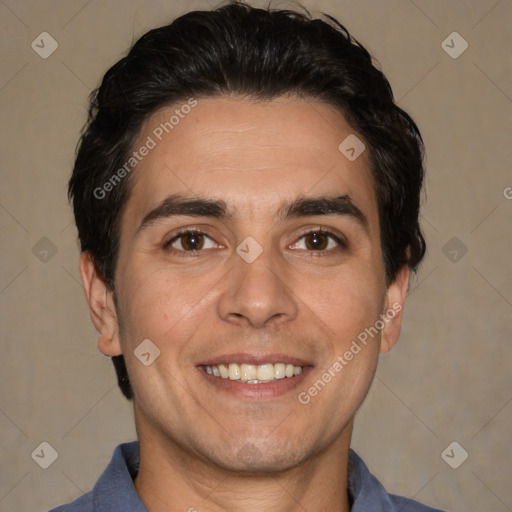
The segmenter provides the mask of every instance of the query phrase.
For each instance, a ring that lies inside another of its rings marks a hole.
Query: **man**
[[[306,13],[254,9],[235,2],[213,11],[188,13],[167,26],[147,32],[106,74],[91,103],[89,120],[81,141],[69,187],[81,244],[80,271],[100,351],[113,359],[122,393],[133,402],[138,441],[117,446],[111,463],[92,491],[56,511],[309,511],[434,511],[429,506],[388,494],[350,447],[353,418],[369,390],[380,353],[388,353],[399,337],[410,272],[417,269],[426,247],[418,222],[423,173],[423,144],[416,124],[394,103],[388,81],[372,64],[370,54],[333,18],[312,21]]]

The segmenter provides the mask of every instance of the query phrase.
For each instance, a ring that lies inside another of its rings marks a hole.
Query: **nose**
[[[265,249],[253,262],[249,263],[237,254],[233,255],[235,268],[226,276],[225,288],[218,301],[218,314],[223,320],[245,327],[259,328],[292,320],[297,316],[298,308],[297,302],[283,262],[279,261],[278,257],[272,255],[270,249]]]

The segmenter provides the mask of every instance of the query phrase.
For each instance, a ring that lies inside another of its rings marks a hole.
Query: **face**
[[[202,99],[167,133],[158,130],[180,105],[165,108],[146,121],[137,146],[153,145],[134,170],[132,190],[121,219],[120,250],[116,276],[117,311],[109,301],[91,313],[101,335],[99,349],[108,356],[123,353],[134,392],[135,417],[139,435],[230,470],[274,471],[291,468],[341,441],[348,450],[352,419],[370,387],[379,353],[388,350],[398,338],[403,302],[408,274],[405,269],[393,284],[386,287],[379,231],[379,220],[367,149],[355,160],[350,160],[337,148],[353,131],[338,111],[322,103],[289,97],[266,102],[221,98]],[[105,293],[83,255],[81,272],[86,286],[100,303]],[[143,340],[152,340],[143,352],[150,365],[143,364],[134,353]],[[155,346],[161,352],[153,362]]]

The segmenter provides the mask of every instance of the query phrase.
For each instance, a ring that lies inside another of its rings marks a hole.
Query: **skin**
[[[347,462],[354,416],[370,388],[379,354],[389,352],[399,337],[402,318],[401,310],[306,406],[297,401],[297,393],[311,387],[364,329],[373,325],[394,304],[404,304],[409,278],[407,266],[402,269],[393,283],[386,287],[375,194],[369,168],[368,150],[351,162],[337,149],[341,141],[354,132],[337,110],[318,101],[289,97],[263,102],[233,97],[205,98],[138,164],[133,177],[133,188],[122,215],[119,259],[115,274],[117,310],[111,293],[99,277],[87,251],[80,256],[80,271],[93,322],[99,332],[98,347],[105,356],[124,354],[134,393],[134,413],[142,460],[134,486],[150,512],[174,510],[221,511],[348,511]],[[213,387],[196,368],[199,362],[219,354],[251,352],[287,353],[310,361],[314,367],[296,390],[271,399],[244,399]],[[144,216],[169,194],[178,193],[224,200],[238,215],[232,220],[180,216],[159,220],[135,234]],[[328,197],[347,194],[368,219],[368,231],[350,216],[322,215],[283,221],[276,216],[282,203],[303,195]],[[183,227],[193,227],[211,237],[197,254],[185,253],[187,239],[179,239],[172,245],[184,258],[162,248]],[[327,237],[322,250],[312,248],[311,237],[301,236],[321,226],[342,234],[349,244],[346,250]],[[132,354],[142,340],[149,338],[161,350],[160,357],[146,367]],[[250,265],[237,254],[236,247],[249,235],[263,247],[263,253]],[[140,134],[140,143],[177,108],[175,104],[149,117]]]

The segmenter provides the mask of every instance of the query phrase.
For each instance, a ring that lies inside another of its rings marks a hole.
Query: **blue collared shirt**
[[[115,450],[111,461],[91,491],[86,493],[71,503],[53,509],[49,512],[148,512],[138,495],[133,482],[138,471],[140,458],[138,441],[118,445]],[[348,489],[353,498],[352,512],[443,512],[404,497],[388,494],[378,480],[371,474],[363,460],[351,449],[349,453],[348,478]]]

